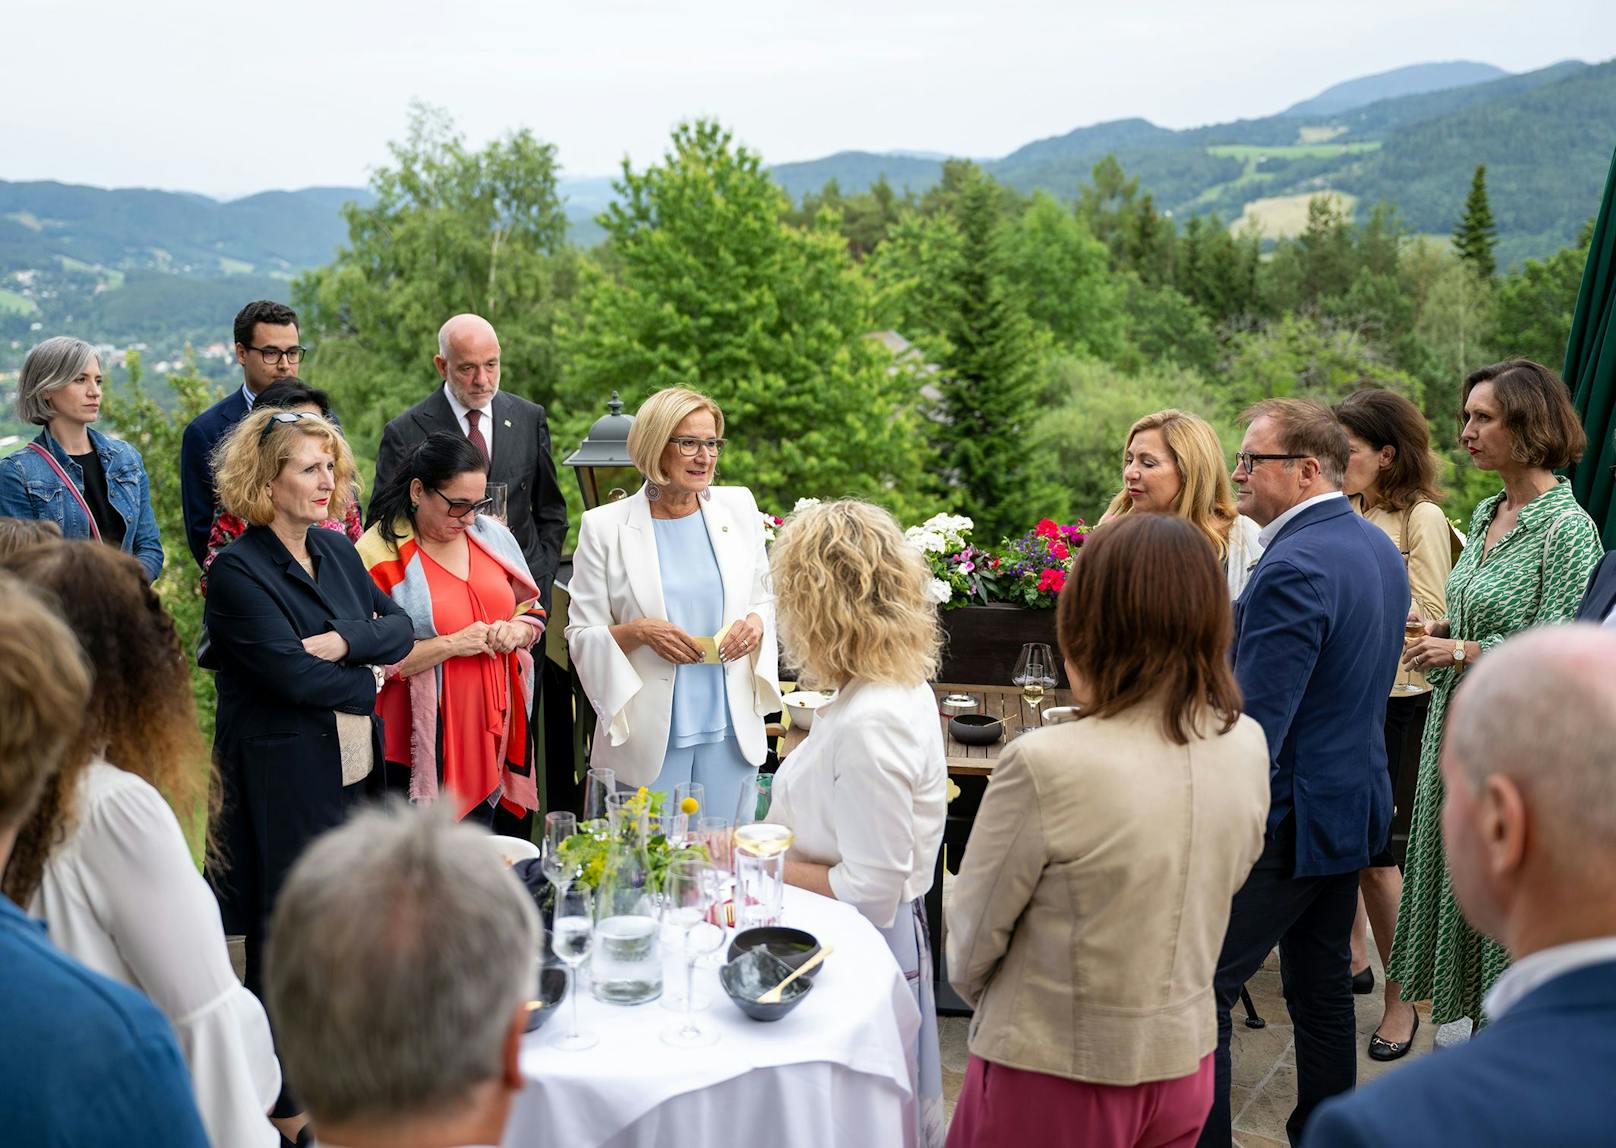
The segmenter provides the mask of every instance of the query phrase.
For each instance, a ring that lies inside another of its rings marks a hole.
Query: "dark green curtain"
[[[1587,452],[1571,473],[1574,494],[1601,527],[1606,548],[1616,548],[1616,478],[1612,478],[1616,460],[1616,312],[1616,155],[1612,162],[1591,244],[1567,346],[1563,377],[1571,388],[1588,437]]]

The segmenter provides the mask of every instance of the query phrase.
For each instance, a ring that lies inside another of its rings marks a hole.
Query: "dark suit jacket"
[[[1616,961],[1567,972],[1538,987],[1463,1046],[1436,1052],[1317,1107],[1304,1132],[1303,1148],[1380,1148],[1392,1145],[1462,1145],[1468,1148],[1585,1148],[1616,1145]]]
[[[349,540],[338,532],[311,528],[307,546],[317,562],[318,581],[312,580],[269,528],[254,526],[218,556],[210,568],[205,620],[211,644],[207,667],[219,670],[215,752],[227,798],[220,830],[228,864],[221,879],[213,874],[229,930],[254,934],[268,914],[287,869],[314,835],[341,822],[346,809],[334,710],[371,716],[376,768],[383,762],[379,719],[374,718],[376,687],[370,666],[399,662],[413,647],[413,626],[407,614],[378,589]],[[302,639],[334,630],[349,643],[348,657],[339,664],[306,653]]]
[[[1363,868],[1387,840],[1392,805],[1383,732],[1387,698],[1396,678],[1410,591],[1401,555],[1384,531],[1354,513],[1345,497],[1309,506],[1284,526],[1265,551],[1235,607],[1234,667],[1248,713],[1265,728],[1271,761],[1270,836],[1287,816],[1294,816],[1295,877],[1339,874]]]
[[[495,423],[489,481],[508,486],[507,524],[520,545],[546,610],[550,606],[550,593],[568,526],[566,506],[558,485],[547,422],[543,406],[500,390],[494,397],[489,412]],[[376,488],[383,486],[402,464],[405,455],[434,431],[465,434],[440,386],[427,398],[386,424],[376,462]],[[367,515],[367,527],[375,521]]]
[[[211,466],[211,453],[218,440],[249,412],[239,385],[233,392],[200,414],[187,425],[182,437],[180,462],[181,494],[187,544],[199,568],[207,556],[207,543],[215,515],[215,489]]]
[[[1616,550],[1607,551],[1591,575],[1584,595],[1573,620],[1597,623],[1602,623],[1616,606]]]

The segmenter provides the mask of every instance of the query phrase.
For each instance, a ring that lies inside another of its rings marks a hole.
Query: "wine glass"
[[[693,825],[706,810],[705,786],[701,783],[693,782],[677,784],[674,789],[672,811],[676,813],[686,813]],[[687,805],[691,801],[694,805]]]
[[[1405,648],[1411,643],[1417,641],[1426,636],[1425,622],[1416,615],[1412,614],[1405,620],[1404,644]],[[1402,679],[1394,688],[1400,693],[1416,693],[1421,692],[1422,687],[1412,682],[1412,666],[1405,666]]]
[[[579,875],[576,866],[567,864],[562,855],[562,847],[565,841],[578,832],[577,820],[574,814],[560,811],[547,814],[544,823],[544,838],[542,846],[541,870],[545,876],[558,890]]]
[[[612,768],[590,768],[586,773],[583,815],[585,820],[590,821],[604,819],[607,815],[607,797],[616,791],[615,772]]]
[[[581,1051],[595,1046],[598,1042],[597,1034],[580,1032],[578,1021],[578,1006],[577,969],[590,952],[593,939],[593,908],[590,890],[584,885],[571,884],[558,888],[551,936],[552,952],[568,966],[569,994],[571,998],[569,1031],[551,1042],[553,1047],[565,1051]]]
[[[737,828],[764,820],[772,803],[772,791],[773,775],[759,772],[742,783],[738,800],[733,824]]]
[[[703,1047],[715,1043],[718,1038],[716,1032],[701,1026],[695,1015],[693,984],[696,957],[704,950],[691,940],[693,933],[705,925],[705,918],[713,903],[715,883],[706,864],[698,860],[680,860],[670,865],[665,876],[665,888],[667,899],[666,918],[679,932],[679,942],[685,970],[684,1020],[663,1030],[660,1037],[666,1044],[683,1048]]]
[[[1057,684],[1056,667],[1049,645],[1042,643],[1028,643],[1023,646],[1016,663],[1012,678],[1013,684],[1021,687],[1023,704],[1030,708],[1040,725],[1042,718],[1040,705],[1047,689],[1051,689]],[[1020,732],[1026,732],[1037,727],[1033,725],[1023,725]]]
[[[489,508],[485,513],[491,518],[503,525],[507,525],[508,484],[491,482],[486,484],[486,491],[485,496],[489,502]]]

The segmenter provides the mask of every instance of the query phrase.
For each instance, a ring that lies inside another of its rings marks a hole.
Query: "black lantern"
[[[617,501],[639,486],[643,480],[634,466],[627,444],[629,431],[633,424],[633,416],[623,414],[618,392],[614,390],[608,405],[609,413],[596,421],[577,450],[563,460],[562,464],[575,469],[586,510],[602,504]]]

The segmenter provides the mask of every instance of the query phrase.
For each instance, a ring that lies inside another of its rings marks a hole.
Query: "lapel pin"
[[[503,420],[503,425],[508,428],[512,426],[512,422],[508,419]]]
[[[726,524],[721,527],[721,532],[728,532],[729,528]]]

